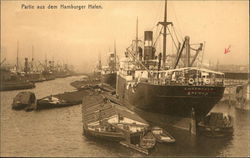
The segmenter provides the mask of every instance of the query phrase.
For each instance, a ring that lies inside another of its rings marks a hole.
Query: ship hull
[[[124,139],[124,134],[122,133],[118,133],[102,132],[92,131],[87,129],[83,129],[84,132],[82,133],[87,136],[101,139],[109,141],[114,141],[118,142],[124,140],[125,138]]]
[[[134,86],[128,86],[126,80],[120,76],[118,76],[118,84],[117,91],[120,101],[129,106],[134,107],[148,111],[153,112],[166,114],[181,117],[190,117],[191,115],[192,107],[195,111],[197,119],[203,118],[214,106],[222,97],[224,92],[224,87],[212,86],[204,86],[170,85],[164,85],[166,86],[150,84],[145,82],[141,82]]]
[[[108,84],[109,85],[113,87],[114,88],[116,88],[116,77],[117,73],[116,72],[114,73],[103,74],[101,78],[102,83]]]
[[[30,89],[35,88],[35,84],[31,82],[17,81],[3,81],[2,83],[1,81],[0,90],[0,91],[4,91],[15,90]]]

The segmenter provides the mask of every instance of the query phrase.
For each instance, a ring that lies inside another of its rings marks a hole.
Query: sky
[[[163,21],[164,1],[98,1],[69,1],[1,1],[1,59],[6,58],[8,63],[14,64],[16,60],[17,48],[17,43],[19,43],[19,49],[20,61],[24,61],[24,57],[31,59],[32,53],[32,44],[34,48],[34,57],[36,61],[44,62],[46,56],[49,61],[53,58],[60,63],[66,63],[71,64],[82,70],[90,70],[97,63],[99,53],[104,63],[107,60],[108,52],[113,50],[115,40],[117,53],[122,58],[125,50],[135,38],[136,30],[136,19],[138,16],[139,24],[139,35],[143,41],[143,32],[147,30],[154,30],[154,38],[159,29],[156,25],[159,21]],[[248,64],[249,56],[249,6],[248,1],[182,1],[176,1],[172,0],[168,2],[167,20],[173,23],[179,39],[183,39],[186,36],[190,36],[191,43],[200,43],[205,41],[204,58],[204,62],[210,61],[216,63],[217,61],[221,64]],[[71,9],[36,9],[38,5],[47,7],[49,5],[72,5],[101,5],[103,9],[85,9],[81,10]],[[167,53],[170,53],[172,47],[170,37],[168,37]],[[28,5],[33,5],[35,9],[23,9],[21,4]],[[225,55],[223,51],[230,46],[230,52]],[[158,53],[163,49],[158,48]],[[159,42],[158,47],[163,46]]]

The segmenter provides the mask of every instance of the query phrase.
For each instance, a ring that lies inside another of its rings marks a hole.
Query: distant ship
[[[19,52],[19,43],[17,43],[17,62],[15,68],[15,70],[13,70],[9,67],[7,67],[3,66],[3,65],[6,60],[6,57],[2,62],[1,60],[0,69],[0,91],[16,90],[23,89],[28,89],[36,87],[34,86],[36,85],[32,82],[31,82],[25,78],[24,73],[20,72],[19,64],[19,60],[18,56]],[[26,62],[28,61],[26,60],[25,60]]]
[[[108,84],[109,85],[114,88],[116,88],[116,80],[117,70],[116,65],[117,61],[116,56],[116,48],[114,45],[114,52],[110,52],[109,54],[108,61],[108,65],[102,66],[101,71],[101,79],[102,83]]]
[[[117,75],[116,92],[121,102],[133,108],[135,107],[141,109],[152,112],[167,114],[182,117],[189,117],[193,109],[195,113],[197,120],[203,118],[214,106],[222,97],[224,92],[224,73],[213,71],[194,66],[197,58],[202,49],[203,45],[202,42],[197,49],[191,47],[190,39],[187,35],[182,44],[176,45],[176,53],[173,55],[166,55],[166,36],[170,34],[173,40],[174,38],[170,30],[174,30],[172,22],[167,22],[167,3],[165,0],[165,8],[164,21],[157,24],[162,25],[163,33],[163,54],[156,50],[155,43],[157,42],[153,40],[153,31],[144,31],[144,41],[140,42],[138,38],[138,21],[137,19],[136,39],[129,48],[128,47],[125,53],[125,58],[120,60],[120,65]],[[168,57],[175,57],[172,61],[166,59]],[[192,57],[191,50],[196,51]]]
[[[17,90],[24,89],[28,89],[35,88],[35,84],[32,82],[30,82],[21,78],[20,75],[18,75],[14,73],[7,69],[1,67],[0,72],[0,78],[1,76],[0,83],[0,91]]]

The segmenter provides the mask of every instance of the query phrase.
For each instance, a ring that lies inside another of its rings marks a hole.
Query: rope
[[[178,49],[174,39],[170,31],[169,27],[167,27],[167,28],[169,32],[173,42],[176,48],[177,49]]]
[[[180,42],[176,33],[175,28],[173,25],[172,28],[176,37],[177,40],[180,44]]]
[[[162,27],[159,34],[154,43],[153,46],[155,46],[155,45],[161,34],[160,34],[162,31],[163,27]]]
[[[178,26],[180,26],[179,23],[178,19],[176,15],[174,3],[172,3],[172,7],[171,7],[173,10],[175,19],[176,19]],[[180,35],[183,43],[184,40],[182,39],[184,39],[182,33],[180,28]]]

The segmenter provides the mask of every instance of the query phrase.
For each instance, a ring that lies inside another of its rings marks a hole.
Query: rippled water
[[[98,140],[87,139],[82,134],[81,109],[80,105],[56,109],[29,112],[21,111],[15,111],[11,109],[12,98],[20,91],[11,91],[1,92],[1,156],[39,156],[43,157],[54,156],[58,157],[67,156],[98,156],[102,157],[109,156],[145,156],[137,152],[126,148],[116,143],[109,142]],[[218,105],[212,111],[216,111],[228,112],[235,117],[235,128],[234,137],[227,139],[219,139],[209,138],[202,136],[192,136],[186,131],[175,128],[170,128],[169,131],[176,139],[176,143],[171,145],[161,144],[157,144],[156,148],[152,151],[151,155],[156,156],[240,156],[249,156],[250,128],[250,116],[249,112],[235,110],[233,106],[222,105]],[[37,99],[51,94],[55,94],[73,90],[74,88],[69,85],[69,83],[80,78],[81,77],[67,77],[69,78],[59,79],[35,84],[37,88],[29,90],[36,93]]]

